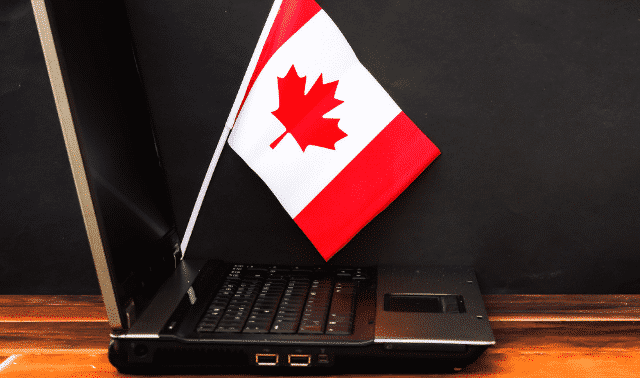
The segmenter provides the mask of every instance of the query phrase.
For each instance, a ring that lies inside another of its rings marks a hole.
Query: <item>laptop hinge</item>
[[[135,322],[136,320],[135,304],[133,300],[133,298],[126,307],[125,312],[127,324],[127,329],[130,329]]]
[[[175,244],[174,245],[173,255],[174,259],[174,269],[177,269],[177,266],[178,262],[182,260],[184,256],[184,255],[181,250],[180,243],[177,243]]]

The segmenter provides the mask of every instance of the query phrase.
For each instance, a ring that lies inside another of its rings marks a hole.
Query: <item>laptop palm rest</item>
[[[416,345],[491,345],[495,343],[486,312],[473,270],[465,267],[401,267],[381,266],[378,271],[377,307],[376,312],[375,343],[388,343],[390,348],[411,344]]]

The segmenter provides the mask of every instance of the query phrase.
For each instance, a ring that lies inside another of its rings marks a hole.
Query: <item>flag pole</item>
[[[275,0],[273,4],[252,56],[248,67],[243,79],[219,140],[206,173],[195,203],[184,235],[181,244],[182,257],[184,257],[188,243],[195,225],[196,220],[200,210],[214,171],[230,132],[234,124],[241,105],[247,91],[248,86],[266,41],[267,37],[283,0]]]

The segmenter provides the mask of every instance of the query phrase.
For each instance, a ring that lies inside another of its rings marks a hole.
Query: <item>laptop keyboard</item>
[[[346,269],[337,268],[329,271],[327,267],[310,269],[295,267],[245,265],[234,265],[197,326],[197,331],[201,333],[296,334],[314,334],[347,335],[352,333],[356,290],[359,283],[368,279],[366,272],[360,268]]]

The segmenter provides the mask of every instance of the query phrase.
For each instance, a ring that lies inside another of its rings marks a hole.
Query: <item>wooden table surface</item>
[[[476,362],[460,372],[442,377],[640,377],[640,295],[486,295],[484,299],[497,343],[486,351]],[[107,354],[109,331],[104,307],[100,296],[0,296],[0,375],[10,377],[66,376],[105,377],[122,376],[108,363]]]

